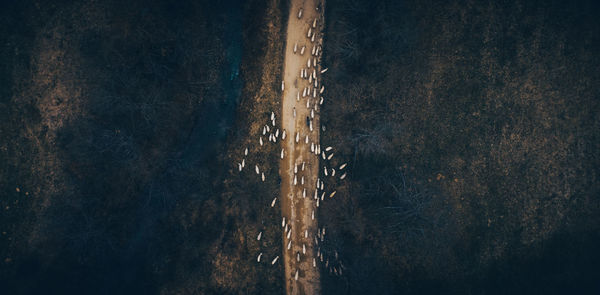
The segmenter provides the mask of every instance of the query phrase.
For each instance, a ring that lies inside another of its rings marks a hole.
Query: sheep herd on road
[[[336,190],[330,190],[326,193],[324,181],[329,177],[343,179],[347,176],[346,168],[347,164],[334,165],[334,148],[330,146],[322,148],[318,138],[318,133],[314,133],[313,119],[324,101],[323,95],[325,88],[320,81],[321,75],[327,72],[328,68],[321,68],[319,63],[322,52],[322,38],[316,39],[318,19],[314,18],[312,22],[306,21],[308,27],[306,35],[305,44],[294,43],[293,54],[306,60],[306,66],[299,71],[299,78],[305,81],[306,86],[296,92],[296,104],[291,111],[294,119],[297,115],[296,107],[303,104],[300,100],[306,100],[305,106],[310,115],[306,117],[306,124],[310,134],[303,134],[296,132],[287,139],[287,130],[278,128],[275,113],[271,112],[268,123],[263,126],[262,131],[257,140],[261,148],[265,143],[264,136],[268,143],[276,144],[279,139],[282,146],[279,156],[281,160],[290,155],[285,149],[285,140],[292,140],[292,145],[303,145],[310,146],[310,151],[316,158],[318,164],[320,156],[323,161],[322,170],[322,175],[317,177],[312,197],[313,208],[310,216],[311,220],[315,220],[315,212],[326,199],[326,194],[331,200],[336,194]],[[312,258],[312,267],[316,268],[318,261],[332,274],[342,275],[343,264],[339,261],[337,251],[333,257],[337,262],[334,267],[320,248],[325,238],[325,227],[320,227],[313,235],[307,228],[302,231],[295,228],[295,220],[283,216],[281,225],[287,246],[283,251],[292,250],[293,244],[298,246],[295,257],[299,263],[309,250],[316,251],[316,258]],[[291,193],[287,196],[293,205],[294,198],[311,198],[305,185],[310,185],[303,174],[306,166],[311,164],[294,158],[293,176],[293,187],[301,186],[295,191],[303,193],[296,195]],[[237,169],[240,173],[244,171],[249,150],[246,146],[243,152],[243,157],[237,164]],[[255,167],[255,173],[260,176],[261,182],[265,181],[267,176],[257,163]],[[299,241],[295,241],[292,235],[292,229],[301,233]],[[270,204],[273,209],[278,202],[278,197],[274,197]],[[256,259],[259,264],[265,254],[261,251]],[[309,56],[303,56],[308,46],[312,47]],[[293,279],[298,280],[300,270],[296,269]],[[282,79],[281,84],[281,91],[285,92],[286,84]],[[279,255],[271,260],[271,266],[278,262]],[[303,13],[302,7],[297,14],[298,19],[302,19]],[[262,230],[256,237],[259,242],[263,236]],[[314,142],[309,135],[314,135]],[[310,248],[311,243],[314,247]]]

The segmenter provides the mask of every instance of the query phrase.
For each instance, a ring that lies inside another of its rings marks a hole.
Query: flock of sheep
[[[314,200],[310,219],[315,220],[315,212],[326,198],[333,198],[336,194],[335,189],[326,195],[324,180],[328,177],[337,177],[342,180],[346,177],[346,162],[333,168],[330,164],[334,155],[334,149],[330,146],[322,149],[318,139],[318,132],[314,142],[308,134],[303,136],[298,132],[288,135],[285,129],[281,130],[277,128],[275,112],[271,112],[270,121],[262,127],[262,135],[259,135],[258,142],[261,147],[265,144],[267,139],[269,143],[276,143],[279,139],[282,143],[290,139],[296,144],[310,144],[310,150],[317,158],[321,157],[325,163],[322,168],[322,175],[317,178],[314,192],[307,192],[308,180],[302,175],[308,163],[296,161],[293,169],[294,175],[293,186],[301,186],[302,194],[298,193],[297,197],[310,198]],[[322,51],[322,37],[315,42],[317,31],[317,21],[316,17],[308,27],[306,38],[310,41],[305,43],[311,46],[310,55],[304,56],[308,45],[300,45],[296,42],[293,48],[293,53],[306,60],[306,66],[299,71],[299,78],[305,80],[306,87],[296,92],[296,106],[304,105],[300,100],[306,100],[305,106],[311,113],[306,119],[306,124],[311,134],[314,134],[313,120],[324,100],[323,95],[325,88],[319,80],[319,76],[328,70],[322,69],[318,65]],[[303,241],[293,241],[292,232],[294,221],[284,216],[281,223],[287,243],[283,251],[292,251],[292,243],[302,245],[301,250],[297,251],[295,256],[298,263],[309,249],[307,244],[311,241],[310,235],[317,249],[317,258],[312,258],[312,266],[316,267],[319,260],[332,274],[342,275],[343,264],[339,261],[335,267],[323,253],[320,244],[324,242],[326,232],[325,227],[318,228],[317,233],[310,233],[306,228],[301,234]],[[246,158],[249,148],[245,148],[241,162],[237,163],[238,172],[242,172],[246,165]],[[266,177],[265,172],[260,169],[259,165],[255,163],[254,170],[264,183]],[[279,156],[283,160],[287,154],[283,146]],[[280,256],[276,256],[269,262],[273,265],[278,262]],[[262,251],[256,258],[258,263],[264,260]],[[271,202],[270,206],[274,208],[279,198],[275,197]],[[297,113],[295,105],[291,111],[293,117],[296,118]],[[297,15],[298,19],[302,18],[303,11],[301,7]],[[285,91],[285,82],[281,81],[281,92]],[[294,280],[298,280],[299,271],[295,270]],[[256,238],[260,241],[262,237],[261,231]],[[295,195],[291,194],[287,196],[293,201]],[[338,262],[338,253],[335,251],[335,258]]]

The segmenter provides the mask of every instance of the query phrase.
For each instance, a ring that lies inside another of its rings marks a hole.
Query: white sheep
[[[274,258],[271,263],[273,265],[276,263],[279,258],[279,256],[278,256]]]
[[[262,231],[258,234],[257,239],[259,242],[260,240],[262,235]]]
[[[263,254],[262,252],[258,255],[257,260],[257,262],[260,262],[261,258]]]
[[[276,197],[272,200],[271,207],[274,207],[275,203],[276,205],[277,197]]]

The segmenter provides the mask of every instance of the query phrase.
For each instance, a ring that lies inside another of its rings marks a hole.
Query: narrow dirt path
[[[300,77],[301,70],[305,69],[308,75],[312,75],[320,81],[319,57],[322,50],[323,0],[292,0],[288,22],[284,66],[284,86],[282,105],[282,125],[288,136],[282,142],[285,154],[280,166],[282,215],[291,233],[283,233],[283,257],[285,268],[286,294],[319,294],[321,289],[319,267],[314,265],[318,258],[317,254],[318,248],[315,237],[317,233],[317,221],[316,216],[317,202],[314,198],[319,166],[319,158],[311,149],[311,142],[315,148],[319,145],[319,135],[320,125],[319,120],[320,82],[315,87],[315,79]],[[305,86],[310,93],[304,97]],[[312,130],[311,132],[308,121],[312,121]],[[313,51],[313,46],[320,49],[316,52]],[[310,114],[314,110],[314,119]],[[302,16],[298,16],[302,9]]]

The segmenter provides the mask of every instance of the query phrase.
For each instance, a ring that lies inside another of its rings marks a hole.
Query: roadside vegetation
[[[600,259],[593,249],[599,246],[598,153],[599,149],[598,116],[598,37],[599,23],[590,12],[593,5],[587,1],[542,3],[523,1],[484,4],[464,1],[333,1],[327,1],[327,26],[324,55],[328,71],[324,78],[328,89],[322,116],[323,144],[336,146],[349,162],[349,183],[337,196],[337,203],[326,206],[320,217],[336,244],[347,270],[342,278],[324,276],[324,294],[487,293],[562,292],[594,288],[600,273],[592,266]]]

